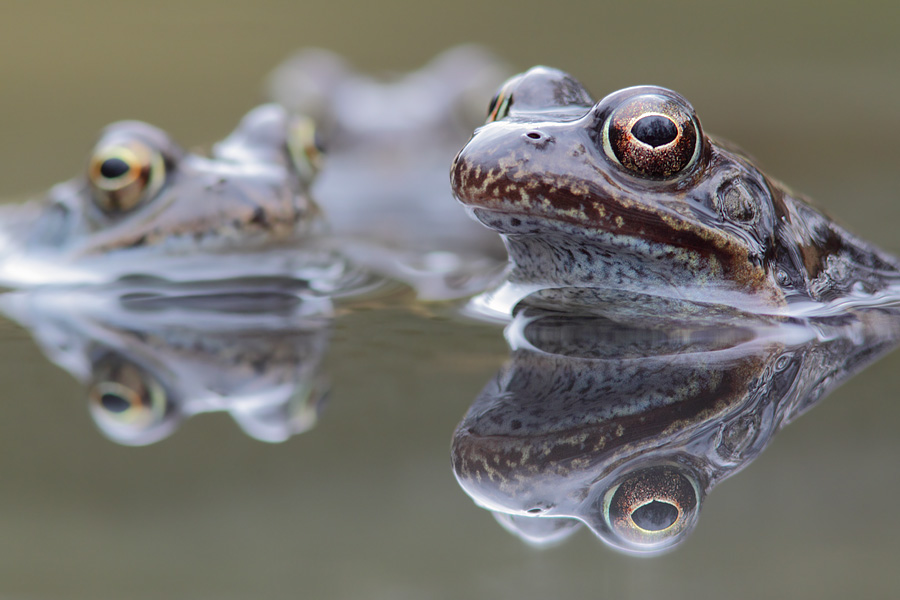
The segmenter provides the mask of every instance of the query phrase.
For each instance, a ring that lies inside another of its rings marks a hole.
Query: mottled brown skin
[[[503,235],[512,262],[508,281],[549,287],[607,287],[703,302],[721,302],[748,309],[780,312],[797,299],[827,302],[848,294],[855,283],[871,293],[897,280],[897,260],[850,234],[783,186],[765,176],[744,155],[705,136],[690,104],[675,92],[651,86],[623,89],[595,103],[582,86],[566,73],[540,66],[511,79],[504,87],[488,121],[459,153],[450,171],[454,193],[479,221]],[[691,143],[687,134],[693,132],[697,144],[695,153],[672,151],[646,169],[640,168],[644,147],[634,143],[618,156],[612,148],[621,136],[618,127],[639,113],[657,114],[641,102],[649,96],[675,112],[683,137],[669,146]]]

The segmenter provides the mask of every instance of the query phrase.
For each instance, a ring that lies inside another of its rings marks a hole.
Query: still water
[[[3,471],[0,594],[16,598],[296,597],[348,598],[692,597],[896,597],[900,591],[896,568],[900,522],[890,500],[898,494],[896,420],[897,354],[881,359],[783,431],[750,467],[714,488],[692,536],[675,551],[649,560],[616,554],[583,530],[557,548],[534,550],[503,529],[462,491],[451,470],[451,436],[471,404],[510,357],[501,327],[458,319],[439,305],[416,303],[413,292],[400,289],[338,305],[338,319],[298,328],[311,336],[294,348],[324,351],[304,372],[328,392],[316,401],[305,431],[282,443],[267,443],[240,416],[202,407],[156,443],[136,448],[113,443],[93,421],[86,386],[48,361],[26,330],[6,319],[0,326],[0,369],[4,386],[0,463]],[[885,26],[898,16],[875,4],[870,17],[760,6],[728,17],[707,12],[701,24],[690,15],[617,8],[572,20],[560,6],[557,15],[530,16],[527,4],[501,9],[459,5],[427,14],[398,2],[376,11],[358,7],[349,24],[347,12],[272,3],[246,8],[162,3],[117,14],[99,7],[41,13],[24,5],[6,7],[2,33],[2,178],[6,197],[23,198],[77,173],[99,128],[111,120],[139,117],[165,127],[189,147],[220,139],[259,98],[264,74],[299,45],[329,46],[364,69],[415,69],[438,51],[464,40],[489,43],[518,70],[543,61],[573,72],[598,95],[628,84],[651,82],[677,88],[698,107],[706,130],[737,141],[760,158],[768,171],[810,195],[860,234],[896,254],[896,154],[890,133],[898,131],[897,36]],[[651,32],[703,31],[704,44],[685,44],[664,54],[638,44],[617,24],[635,19]],[[416,25],[400,27],[388,45],[382,35],[402,21]]]

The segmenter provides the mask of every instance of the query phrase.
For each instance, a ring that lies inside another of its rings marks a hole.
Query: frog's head
[[[43,272],[81,271],[108,278],[135,273],[163,275],[172,271],[152,266],[159,260],[167,260],[168,269],[174,257],[212,253],[253,251],[267,246],[293,242],[303,237],[319,213],[305,191],[316,156],[308,123],[273,104],[253,109],[230,136],[215,146],[209,157],[184,151],[165,131],[139,121],[116,122],[104,129],[90,154],[84,173],[51,189],[44,198],[21,207],[10,207],[4,215],[2,237],[5,278],[14,281],[30,266],[42,265]],[[14,267],[21,258],[22,268]]]
[[[595,102],[581,84],[564,72],[544,67],[536,67],[507,81],[490,105],[488,119],[457,156],[450,173],[455,194],[478,221],[504,235],[513,265],[511,280],[554,286],[606,286],[704,300],[724,300],[735,295],[770,306],[781,304],[793,284],[799,284],[825,262],[817,234],[801,236],[784,230],[798,221],[796,203],[779,186],[765,177],[744,155],[705,136],[691,103],[671,90],[650,86],[626,88]]]

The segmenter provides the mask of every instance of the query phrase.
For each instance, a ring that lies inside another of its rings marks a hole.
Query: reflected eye
[[[164,421],[170,411],[166,391],[158,381],[135,365],[113,355],[109,355],[94,366],[94,380],[88,392],[91,411],[100,426],[109,433],[112,428],[115,437],[122,438],[126,441],[147,431]]]
[[[298,117],[289,124],[287,135],[287,144],[294,166],[304,181],[310,182],[321,167],[323,150],[317,136],[316,124],[313,119],[306,117]]]
[[[487,124],[504,118],[508,116],[510,107],[512,103],[512,84],[519,81],[517,79],[513,79],[501,88],[499,92],[494,96],[489,105],[487,118],[485,122]]]
[[[125,140],[119,139],[101,143],[95,148],[88,167],[88,177],[92,190],[94,203],[105,215],[116,216],[130,211],[157,193],[164,183],[166,172],[165,160],[160,152],[139,140]]]
[[[690,107],[674,98],[659,94],[643,94],[626,100],[614,110],[603,124],[603,143],[606,154],[613,160],[634,174],[651,179],[667,179],[682,173],[696,162],[700,147],[700,129]]]
[[[676,467],[664,466],[644,469],[631,474],[619,484],[608,491],[604,500],[604,517],[610,527],[628,546],[638,550],[649,550],[671,545],[692,528],[698,514],[698,493],[696,484]]]

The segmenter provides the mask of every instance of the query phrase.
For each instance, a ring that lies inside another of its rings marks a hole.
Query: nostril
[[[530,133],[526,134],[528,138],[532,139],[537,140],[541,139],[543,136],[538,132],[528,132]]]

